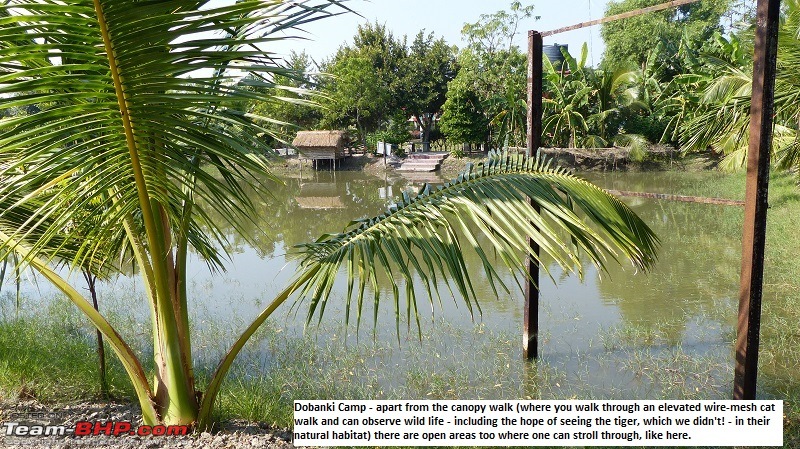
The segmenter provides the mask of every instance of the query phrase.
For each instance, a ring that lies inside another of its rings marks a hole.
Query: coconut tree
[[[236,229],[256,212],[241,185],[260,185],[270,177],[258,152],[268,119],[230,109],[225,105],[257,95],[238,84],[227,68],[260,73],[268,86],[272,74],[283,73],[273,55],[261,48],[281,33],[342,8],[336,0],[287,2],[246,0],[215,8],[206,1],[9,1],[0,4],[0,94],[4,95],[3,109],[37,106],[37,113],[7,118],[0,125],[0,201],[5,206],[0,213],[2,253],[15,252],[68,295],[104,335],[130,375],[147,423],[162,422],[180,424],[196,422],[199,405],[194,380],[185,283],[188,248],[193,248],[213,266],[220,266],[225,236],[209,218],[207,207],[221,211]],[[146,287],[152,320],[156,372],[152,387],[131,349],[84,297],[53,271],[47,262],[63,258],[68,248],[70,265],[81,268],[94,259],[106,260],[124,252],[132,255]]]
[[[328,14],[340,5],[336,0],[280,1],[246,0],[215,8],[202,1],[145,2],[129,0],[11,0],[0,5],[3,38],[0,42],[0,94],[18,94],[4,101],[0,109],[37,105],[38,112],[0,121],[0,258],[13,253],[51,282],[95,325],[122,363],[132,383],[146,424],[208,424],[223,379],[244,344],[277,307],[292,297],[309,302],[309,317],[323,312],[339,268],[345,267],[349,306],[353,301],[359,312],[370,291],[377,292],[378,273],[391,273],[397,317],[402,312],[400,289],[404,290],[408,317],[416,317],[418,297],[410,281],[415,275],[424,281],[426,299],[438,296],[438,280],[446,278],[471,309],[477,305],[462,251],[476,251],[493,286],[505,288],[496,276],[496,258],[521,275],[525,256],[540,257],[531,251],[525,236],[530,236],[546,255],[565,268],[580,272],[581,253],[601,269],[608,260],[629,258],[638,269],[650,267],[658,241],[648,227],[622,203],[604,191],[563,170],[551,167],[536,157],[497,155],[442,187],[405,195],[403,201],[378,217],[360,221],[338,234],[328,235],[300,248],[301,269],[293,280],[238,338],[205,387],[195,384],[186,284],[187,255],[191,248],[213,268],[222,268],[228,226],[247,236],[246,229],[258,213],[245,188],[268,194],[264,180],[273,178],[260,154],[269,119],[231,109],[261,96],[226,69],[259,72],[268,88],[272,75],[283,71],[262,47],[276,39],[272,34]],[[91,302],[52,267],[56,261],[95,272],[132,263],[141,275],[151,318],[154,366],[152,374],[146,373],[138,356]],[[495,251],[482,249],[473,233],[484,233]]]
[[[686,151],[701,151],[710,148],[726,156],[722,167],[730,169],[745,167],[749,135],[750,104],[752,77],[752,61],[747,59],[745,50],[753,40],[752,31],[730,38],[716,37],[716,43],[722,56],[707,55],[705,59],[706,67],[692,76],[704,78],[703,89],[686,121],[681,124],[679,129],[681,143]],[[775,109],[774,148],[779,164],[784,167],[800,167],[800,78],[800,38],[800,1],[789,0],[784,3],[778,37],[777,73],[775,83]]]
[[[613,69],[594,70],[589,78],[590,85],[593,89],[591,96],[593,109],[593,113],[587,117],[587,123],[592,129],[597,131],[597,135],[604,141],[608,141],[615,136],[618,130],[609,128],[609,122],[620,115],[622,108],[637,109],[645,106],[637,100],[635,89],[632,87],[638,75],[635,70],[623,66]]]

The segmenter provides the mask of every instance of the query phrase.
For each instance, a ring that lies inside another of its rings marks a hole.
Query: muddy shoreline
[[[583,149],[544,149],[544,154],[559,166],[575,171],[591,171],[595,172],[614,171],[699,171],[716,169],[720,158],[712,154],[694,154],[683,156],[671,151],[652,151],[646,161],[636,162],[628,159],[625,150],[613,151],[608,150],[598,151]],[[334,168],[328,161],[323,161],[315,168],[312,161],[299,158],[295,156],[270,158],[270,168],[273,173],[279,176],[287,175],[291,177],[310,175],[315,172],[344,171],[362,171],[374,176],[383,177],[389,174],[402,174],[390,164],[385,163],[383,158],[367,154],[350,156],[338,162]],[[451,155],[442,161],[441,169],[431,173],[447,180],[455,177],[462,172],[468,163],[476,164],[485,160],[485,155],[477,153],[458,158]]]

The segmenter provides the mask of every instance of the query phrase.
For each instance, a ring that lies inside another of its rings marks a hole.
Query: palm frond
[[[303,0],[295,2],[248,0],[211,8],[206,2],[179,0],[168,2],[9,0],[0,4],[3,42],[0,46],[0,94],[11,98],[0,105],[0,115],[7,110],[36,106],[37,112],[4,119],[0,124],[0,203],[29,202],[28,237],[37,235],[37,242],[28,240],[33,258],[42,248],[53,247],[64,229],[74,229],[82,242],[73,262],[79,265],[111,242],[123,241],[122,219],[144,213],[138,224],[146,226],[149,207],[162,212],[176,237],[185,239],[214,266],[221,262],[219,248],[226,248],[226,226],[242,231],[256,209],[245,191],[248,185],[262,189],[264,182],[272,178],[260,154],[265,145],[259,135],[273,133],[263,119],[231,108],[227,105],[259,95],[238,82],[232,70],[257,72],[267,79],[285,72],[276,55],[262,48],[287,30],[343,8],[338,0]],[[60,180],[69,180],[45,200],[37,198],[31,186],[47,186]],[[228,223],[214,223],[205,210],[216,210]],[[102,216],[98,221],[85,221],[86,213]],[[187,203],[193,206],[190,220],[185,220]],[[2,210],[0,219],[11,212]]]
[[[583,139],[582,144],[582,148],[604,148],[608,145],[607,141],[599,136],[593,134],[589,134]]]
[[[749,97],[751,94],[752,78],[739,69],[734,69],[714,79],[706,89],[702,98],[702,102],[708,104],[719,104],[724,103],[738,97]]]
[[[398,329],[401,315],[401,292],[404,292],[409,323],[419,320],[418,296],[412,284],[415,277],[421,279],[431,306],[439,293],[438,279],[447,279],[462,298],[471,312],[478,309],[472,282],[473,273],[467,271],[464,253],[473,250],[481,261],[487,279],[492,287],[506,289],[496,270],[498,261],[517,276],[526,276],[524,261],[526,256],[534,257],[549,275],[548,266],[542,261],[551,259],[564,270],[582,274],[582,256],[603,271],[608,259],[629,258],[638,269],[648,269],[653,263],[658,240],[646,224],[621,202],[601,189],[562,169],[552,167],[543,159],[495,152],[484,164],[469,168],[455,180],[437,188],[426,186],[416,195],[405,194],[403,200],[380,216],[355,222],[341,233],[323,236],[319,241],[300,246],[303,272],[315,272],[304,285],[300,297],[310,299],[308,319],[323,313],[338,272],[343,266],[347,274],[346,311],[354,305],[360,322],[368,285],[372,287],[375,314],[380,302],[376,279],[390,282]],[[527,242],[528,235],[541,247],[541,255],[532,253]],[[483,248],[476,235],[480,235],[488,241],[498,260],[489,256],[489,248]],[[539,212],[527,200],[528,196],[540,207]]]
[[[734,148],[719,162],[719,169],[724,172],[731,173],[736,172],[746,166],[748,148],[746,144]]]
[[[622,133],[614,137],[614,144],[620,147],[627,148],[630,153],[630,158],[635,161],[643,161],[647,155],[647,151],[650,143],[647,138],[639,134]]]
[[[310,299],[308,321],[323,314],[339,270],[344,269],[347,277],[346,322],[350,321],[351,306],[356,305],[356,320],[360,323],[368,288],[372,288],[373,320],[377,319],[381,298],[377,278],[390,283],[399,339],[402,291],[405,295],[405,313],[421,333],[418,298],[412,280],[419,277],[431,307],[439,294],[439,280],[445,280],[448,290],[454,286],[472,313],[480,308],[465,261],[464,251],[475,251],[492,289],[507,291],[494,266],[499,262],[518,276],[527,278],[525,256],[532,257],[548,273],[548,257],[566,270],[581,273],[581,263],[585,260],[603,269],[609,257],[614,260],[629,259],[637,269],[649,269],[654,263],[659,242],[650,228],[623,203],[609,193],[537,156],[510,155],[505,153],[490,153],[486,163],[470,166],[453,181],[436,188],[426,185],[415,195],[404,193],[402,201],[378,216],[353,222],[341,233],[324,235],[315,242],[298,246],[301,268],[293,280],[258,316],[239,337],[218,365],[201,403],[200,426],[204,425],[228,370],[245,344],[273,312],[292,295],[299,292],[300,304],[304,298]],[[527,235],[541,247],[541,255],[531,251]],[[483,248],[487,241],[492,248]]]

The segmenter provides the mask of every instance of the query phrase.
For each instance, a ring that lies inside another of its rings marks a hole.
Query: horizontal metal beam
[[[744,206],[746,202],[739,200],[733,200],[721,198],[715,198],[692,196],[656,193],[613,190],[606,190],[613,195],[625,197],[637,197],[657,199],[673,201],[684,202],[731,206]]]
[[[545,37],[565,32],[614,21],[649,13],[698,2],[699,0],[674,0],[665,3],[626,12],[586,22],[582,22],[577,24],[548,31],[542,32],[540,36]]]

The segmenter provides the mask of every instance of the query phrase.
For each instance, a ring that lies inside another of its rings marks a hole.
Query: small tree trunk
[[[106,367],[103,334],[98,330],[96,330],[97,342],[97,350],[99,366],[99,373],[101,389],[101,394],[104,399],[109,399],[109,394],[107,382]],[[94,309],[99,311],[99,307],[96,290],[96,277],[86,269],[83,273],[91,296]]]
[[[359,134],[361,138],[362,143],[364,146],[364,150],[365,154],[371,151],[368,147],[365,130],[361,124],[360,119],[360,114],[357,110],[356,113],[356,126]]]

